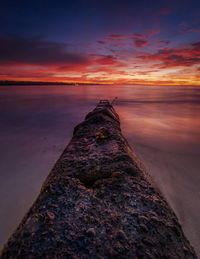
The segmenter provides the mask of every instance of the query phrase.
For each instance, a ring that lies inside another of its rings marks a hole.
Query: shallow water
[[[198,245],[200,241],[200,224],[199,220],[200,210],[200,191],[199,187],[200,181],[200,164],[199,160],[200,150],[200,87],[150,86],[124,86],[109,85],[105,86],[12,86],[0,87],[0,157],[1,161],[0,166],[0,230],[0,248],[18,224],[38,194],[42,183],[70,139],[75,125],[82,121],[87,113],[92,110],[100,99],[112,99],[117,96],[118,98],[114,106],[120,116],[123,133],[136,153],[141,159],[147,169],[177,215],[186,235],[200,256],[200,251]]]

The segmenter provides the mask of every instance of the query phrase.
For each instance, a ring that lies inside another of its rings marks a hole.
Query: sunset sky
[[[172,85],[200,85],[200,0],[189,0],[160,1],[156,0],[83,0],[50,1],[42,0],[29,1],[25,0],[14,1],[8,0],[1,3],[0,26],[0,80],[18,80],[80,82],[103,83],[135,84]]]

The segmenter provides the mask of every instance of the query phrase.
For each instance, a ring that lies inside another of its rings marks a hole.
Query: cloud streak
[[[158,51],[158,52],[154,54],[146,53],[141,54],[143,55],[138,55],[138,58],[149,62],[154,61],[158,61],[162,62],[160,68],[175,67],[185,67],[192,66],[198,64],[200,64],[200,42],[194,42],[196,43],[191,43],[189,47],[180,49],[176,48],[164,48]]]
[[[113,83],[118,83],[157,84],[183,84],[192,82],[198,85],[199,75],[199,68],[195,67],[200,63],[200,42],[194,41],[188,45],[171,48],[171,41],[157,37],[159,30],[150,30],[145,33],[132,33],[125,35],[121,34],[109,34],[91,43],[86,43],[79,46],[72,46],[66,43],[51,42],[40,38],[26,38],[15,35],[0,35],[0,64],[1,68],[0,77],[3,80],[7,79],[20,80],[33,80],[56,81],[73,81]],[[180,71],[189,68],[188,75]]]
[[[50,42],[42,40],[35,38],[29,39],[12,34],[0,35],[0,63],[18,63],[40,65],[48,65],[63,64],[78,65],[90,63],[89,62],[88,58],[82,54],[74,53],[67,50],[67,44],[58,43],[54,42]]]

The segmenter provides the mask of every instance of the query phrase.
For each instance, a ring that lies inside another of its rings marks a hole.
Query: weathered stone
[[[90,228],[85,232],[89,235],[87,236],[95,236],[96,232],[94,228]]]
[[[53,212],[47,211],[48,218],[49,217],[52,221],[55,217],[55,216]]]
[[[151,179],[121,133],[119,117],[108,101],[101,101],[94,110],[87,115],[84,121],[75,127],[72,139],[44,183],[38,198],[23,219],[21,223],[5,245],[1,253],[0,258],[77,258],[81,259],[90,258],[197,258],[193,249],[184,235],[175,215],[164,199],[151,183]]]

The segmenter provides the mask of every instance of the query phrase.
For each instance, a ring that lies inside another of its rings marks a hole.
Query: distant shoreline
[[[75,82],[55,82],[37,81],[24,81],[0,80],[0,86],[19,86],[44,85],[61,85],[78,86],[89,85],[93,86],[98,85],[122,85],[120,84],[114,83],[116,84],[106,83],[93,83]],[[192,87],[200,87],[200,83],[199,85],[166,85],[162,84],[164,85],[148,84],[123,84],[125,85],[136,86],[134,85],[143,86],[165,86],[172,87],[176,86],[179,87],[183,86]]]
[[[31,81],[12,81],[6,80],[4,81],[0,81],[0,86],[18,85],[75,85],[73,86],[82,85],[102,85],[98,83],[87,83],[71,82],[49,82],[35,81],[37,82]]]

